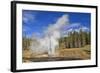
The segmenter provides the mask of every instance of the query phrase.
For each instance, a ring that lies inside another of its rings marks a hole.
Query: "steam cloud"
[[[44,30],[45,36],[42,38],[38,38],[33,36],[33,38],[32,36],[33,41],[30,47],[33,51],[34,52],[35,52],[39,54],[41,53],[48,52],[49,55],[54,55],[55,53],[55,51],[59,45],[58,39],[61,37],[61,28],[64,27],[64,26],[69,24],[69,19],[67,14],[63,15],[59,18],[58,19],[55,24],[51,24],[47,27],[45,31]]]

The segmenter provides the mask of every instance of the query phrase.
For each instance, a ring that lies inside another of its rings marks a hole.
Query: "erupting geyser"
[[[58,47],[59,49],[59,42],[58,41],[61,36],[61,31],[62,33],[61,29],[62,27],[69,23],[68,16],[69,15],[64,15],[58,19],[55,24],[52,24],[48,26],[44,32],[44,37],[40,38],[36,37],[35,39],[33,35],[32,40],[33,40],[30,47],[33,51],[34,52],[38,54],[41,54],[47,52],[50,57],[55,56],[55,51]]]

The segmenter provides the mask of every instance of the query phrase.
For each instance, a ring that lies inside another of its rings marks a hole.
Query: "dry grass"
[[[62,57],[72,58],[81,59],[90,59],[91,48],[90,45],[86,45],[86,46],[79,48],[67,48],[58,50],[57,52],[59,52],[59,56]]]
[[[73,48],[69,49],[64,49],[59,51],[59,57],[65,57],[71,59],[71,58],[74,59],[88,59],[89,56],[86,52],[79,48]]]
[[[80,48],[83,50],[88,54],[91,54],[91,46],[89,45],[85,45],[87,46]]]
[[[23,58],[30,58],[32,54],[32,51],[28,49],[24,50],[23,49],[23,54],[22,52]]]

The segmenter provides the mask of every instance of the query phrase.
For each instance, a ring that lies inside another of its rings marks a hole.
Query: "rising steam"
[[[55,54],[55,50],[59,47],[59,43],[58,40],[61,36],[61,28],[68,24],[69,24],[69,20],[68,15],[63,15],[59,18],[58,19],[55,24],[51,24],[45,29],[44,34],[45,34],[43,38],[34,37],[33,35],[32,40],[33,40],[31,46],[30,47],[33,51],[34,52],[39,54],[42,53],[47,52],[50,56],[51,54],[51,56]]]

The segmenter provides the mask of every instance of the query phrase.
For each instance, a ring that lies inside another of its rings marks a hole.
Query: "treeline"
[[[74,32],[69,32],[67,37],[60,38],[59,41],[59,47],[64,48],[79,48],[84,46],[88,44],[90,44],[91,40],[91,36],[90,32],[85,32],[80,29],[80,31],[79,32],[73,31]]]
[[[22,44],[23,50],[25,50],[29,49],[29,48],[31,44],[32,39],[31,41],[31,39],[24,36],[22,39]]]

